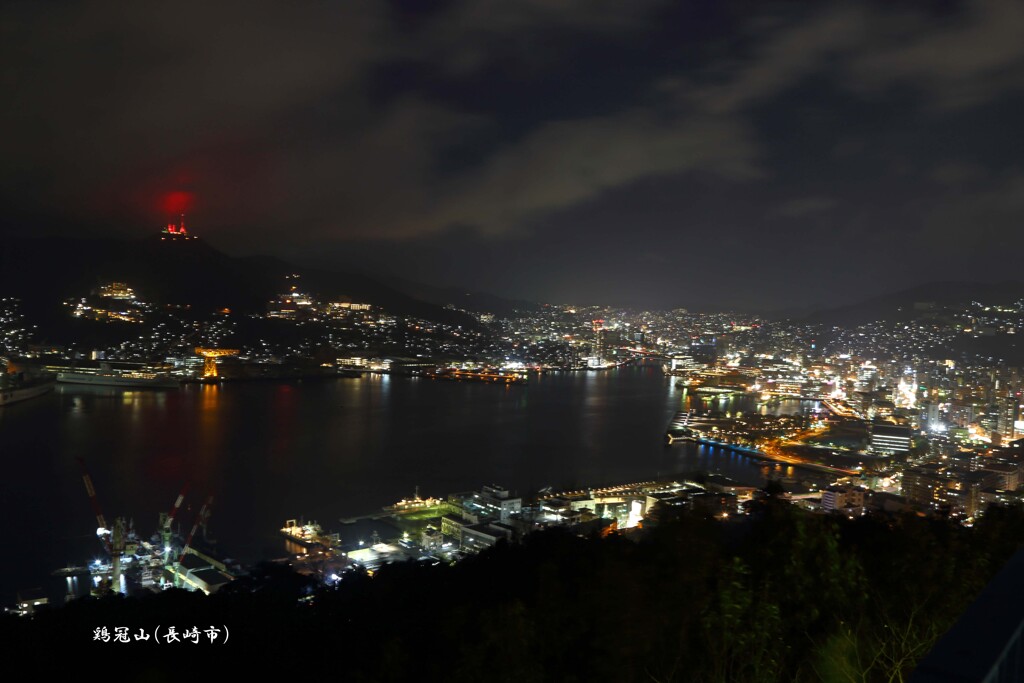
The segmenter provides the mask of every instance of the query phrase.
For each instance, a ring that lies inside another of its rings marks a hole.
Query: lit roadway
[[[758,448],[771,460],[799,466],[810,466],[848,475],[857,475],[858,471],[818,463],[784,452],[781,446],[790,445],[803,445],[803,441],[823,432],[824,428],[801,430],[792,438],[779,438],[767,443],[759,444]]]
[[[858,475],[857,471],[833,466],[815,462],[781,452],[773,443],[760,447],[760,449],[768,459],[777,462],[798,466],[830,471],[831,472],[844,474],[849,476]]]
[[[827,409],[843,418],[859,419],[862,417],[853,410],[834,401],[826,399],[821,402]]]

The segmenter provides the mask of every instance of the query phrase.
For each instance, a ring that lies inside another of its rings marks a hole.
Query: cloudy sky
[[[231,254],[276,253],[300,263],[328,264],[541,300],[753,308],[852,300],[936,279],[1014,280],[1024,239],[1024,5],[1020,0],[805,2],[702,0],[385,0],[245,2],[180,0],[176,2],[8,2],[0,12],[0,196],[4,231],[145,235],[166,221],[161,197],[171,191],[191,192],[190,225],[208,241]]]

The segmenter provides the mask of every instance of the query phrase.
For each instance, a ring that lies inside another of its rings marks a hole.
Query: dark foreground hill
[[[972,529],[914,516],[850,521],[805,513],[771,498],[752,517],[723,522],[689,515],[655,520],[639,540],[580,538],[560,529],[536,534],[517,547],[502,545],[455,566],[407,565],[385,567],[375,577],[346,579],[336,589],[313,591],[306,580],[278,566],[266,566],[212,598],[172,591],[143,600],[115,598],[75,603],[28,621],[6,618],[0,635],[12,656],[69,673],[114,666],[132,680],[170,680],[208,670],[242,675],[286,668],[296,677],[329,676],[343,681],[616,681],[624,683],[658,681],[901,681],[1024,540],[1024,514],[1018,509],[992,510]],[[127,627],[131,634],[169,628],[229,628],[228,645],[96,642],[95,629]]]

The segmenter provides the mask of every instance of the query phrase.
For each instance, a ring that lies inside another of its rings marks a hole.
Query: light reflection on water
[[[822,402],[795,398],[788,398],[769,401],[763,401],[751,394],[705,395],[685,389],[680,389],[682,410],[693,410],[700,414],[727,415],[735,417],[737,413],[748,414],[756,413],[763,415],[805,415],[823,411]]]
[[[283,555],[285,550],[278,532],[286,518],[318,519],[329,532],[339,518],[370,512],[411,494],[418,485],[424,496],[475,489],[486,483],[499,483],[524,493],[548,486],[557,488],[629,482],[681,471],[712,470],[757,486],[771,468],[739,455],[664,444],[665,428],[684,397],[657,368],[640,366],[605,372],[557,373],[532,378],[525,386],[435,381],[377,375],[313,382],[188,385],[177,391],[132,391],[95,387],[62,387],[47,397],[6,407],[0,414],[7,477],[0,484],[0,498],[8,519],[24,520],[23,534],[32,540],[28,551],[7,544],[3,596],[39,583],[35,578],[68,563],[81,564],[95,552],[95,522],[75,458],[86,459],[106,517],[129,516],[146,535],[155,530],[158,513],[168,510],[187,479],[193,488],[181,512],[182,524],[190,525],[206,495],[216,495],[210,527],[229,555],[244,560]]]

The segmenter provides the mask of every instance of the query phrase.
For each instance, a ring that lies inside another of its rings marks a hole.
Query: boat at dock
[[[412,499],[403,499],[392,505],[383,508],[384,512],[389,512],[397,514],[414,512],[438,507],[442,504],[442,500],[430,497],[424,499],[420,497],[418,486]]]
[[[46,394],[54,389],[55,383],[52,377],[42,377],[25,379],[19,375],[13,376],[4,372],[0,377],[0,406],[34,398]]]
[[[456,381],[473,381],[489,383],[510,384],[527,384],[528,378],[524,375],[520,374],[496,372],[481,372],[462,370],[449,369],[438,372],[428,373],[427,377],[435,380]]]
[[[63,369],[57,373],[56,378],[59,383],[70,384],[108,386],[138,388],[175,389],[180,388],[181,380],[164,371],[160,371],[146,367],[142,367],[127,369],[115,369],[110,364],[104,363],[97,368],[87,367],[72,367]]]
[[[307,548],[321,546],[327,548],[332,548],[340,546],[340,538],[338,533],[327,534],[317,522],[301,524],[295,519],[286,521],[280,532],[285,538]]]

